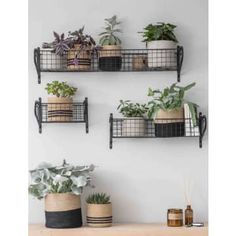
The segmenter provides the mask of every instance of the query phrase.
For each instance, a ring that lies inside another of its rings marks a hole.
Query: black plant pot
[[[103,71],[117,71],[121,70],[122,64],[122,58],[119,56],[114,56],[112,57],[99,57],[99,69]]]
[[[184,136],[185,132],[185,126],[184,122],[176,122],[174,123],[164,123],[166,124],[160,123],[156,123],[155,126],[155,136],[158,137],[177,137]]]

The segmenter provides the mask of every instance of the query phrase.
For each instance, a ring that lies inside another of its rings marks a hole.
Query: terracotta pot
[[[121,46],[119,45],[106,45],[102,47],[102,48],[99,52],[99,69],[103,71],[118,71],[120,70],[122,65]]]
[[[184,114],[184,109],[182,108],[179,109],[170,111],[159,110],[154,121],[155,123],[155,133],[156,137],[175,137],[184,136],[185,131]]]
[[[81,227],[82,225],[82,220],[81,205],[80,196],[75,195],[71,193],[56,193],[54,194],[48,194],[45,198],[45,211],[46,223],[46,227],[51,228],[70,228]]]
[[[146,128],[145,124],[145,120],[141,117],[132,117],[130,118],[125,118],[122,123],[122,136],[144,136],[145,134],[145,128]]]
[[[73,112],[72,105],[73,101],[72,98],[60,97],[49,97],[48,99],[48,103],[47,120],[50,121],[59,122],[63,122],[72,121],[73,117]]]
[[[91,47],[84,48],[83,50],[80,49],[80,45],[79,44],[75,44],[73,48],[68,51],[67,62],[67,68],[70,70],[74,70],[85,71],[90,70],[91,66]]]
[[[112,226],[112,204],[110,203],[106,204],[87,204],[87,222],[88,226],[95,227],[107,227]]]
[[[153,49],[148,51],[148,67],[151,68],[168,68],[166,69],[176,68],[177,64],[176,55],[176,50],[169,50],[171,49],[175,49],[177,48],[177,44],[173,41],[167,40],[157,40],[155,41],[151,41],[147,43],[147,49]]]

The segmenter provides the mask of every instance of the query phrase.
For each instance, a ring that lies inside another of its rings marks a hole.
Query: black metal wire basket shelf
[[[191,118],[176,119],[156,119],[154,124],[153,119],[133,118],[113,118],[113,114],[111,112],[109,121],[110,123],[110,135],[109,146],[111,150],[113,146],[113,139],[120,138],[162,138],[185,137],[199,137],[199,147],[202,148],[202,142],[207,126],[207,121],[206,116],[199,113],[195,126]]]
[[[34,108],[34,112],[38,125],[40,134],[42,131],[42,124],[45,123],[85,123],[85,126],[86,132],[87,134],[89,130],[88,115],[88,101],[87,97],[83,102],[63,103],[43,103],[40,97],[35,103]]]
[[[178,46],[177,48],[171,49],[134,49],[106,50],[80,51],[73,49],[70,50],[62,56],[57,55],[50,49],[42,49],[38,48],[34,49],[34,62],[38,76],[38,83],[41,83],[41,72],[103,72],[108,71],[119,72],[127,72],[134,71],[138,72],[147,71],[177,71],[177,80],[179,83],[182,64],[184,55],[184,51],[182,46]]]

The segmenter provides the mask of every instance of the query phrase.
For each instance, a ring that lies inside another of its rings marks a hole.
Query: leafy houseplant
[[[99,53],[99,68],[104,71],[117,71],[121,69],[122,62],[121,53],[121,41],[117,35],[116,34],[121,32],[121,31],[118,27],[118,26],[121,22],[117,21],[117,16],[115,15],[112,17],[104,20],[106,25],[104,28],[105,31],[99,34],[100,38],[99,42],[102,47],[102,48]]]
[[[198,125],[197,124],[196,117],[196,111],[197,105],[184,99],[186,91],[190,90],[197,83],[192,83],[184,87],[179,86],[175,83],[170,86],[171,87],[166,87],[163,91],[157,90],[153,90],[149,88],[148,95],[153,98],[148,104],[149,109],[148,112],[148,117],[153,118],[156,125],[156,136],[162,136],[166,137],[171,136],[184,136],[184,110],[183,108],[184,104],[188,104],[194,126]]]
[[[91,65],[91,54],[96,44],[95,40],[90,35],[84,34],[84,25],[82,28],[73,32],[69,31],[69,35],[68,37],[70,40],[70,45],[71,51],[70,49],[68,53],[67,64],[68,69],[73,70],[89,70]]]
[[[77,88],[70,86],[65,82],[53,81],[52,83],[48,83],[46,88],[45,88],[48,93],[54,95],[54,97],[48,97],[48,121],[59,121],[57,122],[71,121],[73,118],[73,112],[72,105],[73,101],[72,97],[76,94]]]
[[[80,200],[80,196],[84,187],[91,186],[91,178],[90,173],[95,169],[94,165],[84,166],[74,166],[69,164],[64,160],[62,165],[54,166],[48,163],[43,163],[39,165],[36,169],[30,171],[31,180],[31,184],[29,186],[29,194],[30,194],[38,199],[45,199],[45,205],[46,227],[53,228],[69,228],[78,227],[82,226],[81,205]]]
[[[123,120],[122,125],[122,136],[144,136],[145,134],[145,127],[146,129],[144,117],[148,110],[146,104],[133,103],[128,100],[124,101],[120,99],[120,104],[117,108],[119,111],[126,119]]]
[[[86,200],[87,204],[87,222],[88,226],[95,227],[107,227],[112,226],[112,205],[110,201],[110,196],[104,193],[94,193],[90,195],[89,195]]]
[[[170,50],[172,49],[176,49],[178,41],[174,33],[174,29],[177,27],[173,24],[160,22],[161,23],[154,24],[150,24],[145,27],[143,32],[141,32],[143,37],[143,42],[146,42],[147,48],[147,49],[151,49],[148,52],[148,66],[151,68],[156,68],[160,67],[169,68],[176,67],[177,61],[176,63],[176,59],[175,50]]]

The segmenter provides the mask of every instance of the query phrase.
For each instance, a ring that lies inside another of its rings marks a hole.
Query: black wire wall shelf
[[[176,119],[156,119],[154,124],[153,119],[133,118],[114,118],[111,112],[109,121],[110,123],[110,133],[109,146],[111,150],[113,146],[113,139],[122,138],[156,138],[189,137],[197,137],[199,140],[199,147],[202,148],[202,142],[207,126],[207,117],[200,112],[196,121],[196,125],[193,125],[193,122],[191,118]]]
[[[75,49],[71,49],[63,56],[56,55],[51,49],[42,49],[38,48],[34,49],[34,62],[38,77],[38,83],[41,84],[41,72],[103,72],[107,71],[120,72],[131,72],[171,71],[177,71],[177,81],[180,82],[180,76],[184,53],[183,46],[179,46],[175,49],[131,49],[109,50],[83,51],[79,51]]]
[[[43,103],[41,98],[39,98],[35,103],[34,108],[34,112],[38,125],[39,129],[39,133],[42,133],[42,124],[45,123],[85,123],[85,128],[87,134],[89,132],[88,113],[88,101],[87,97],[83,102],[63,103]]]

